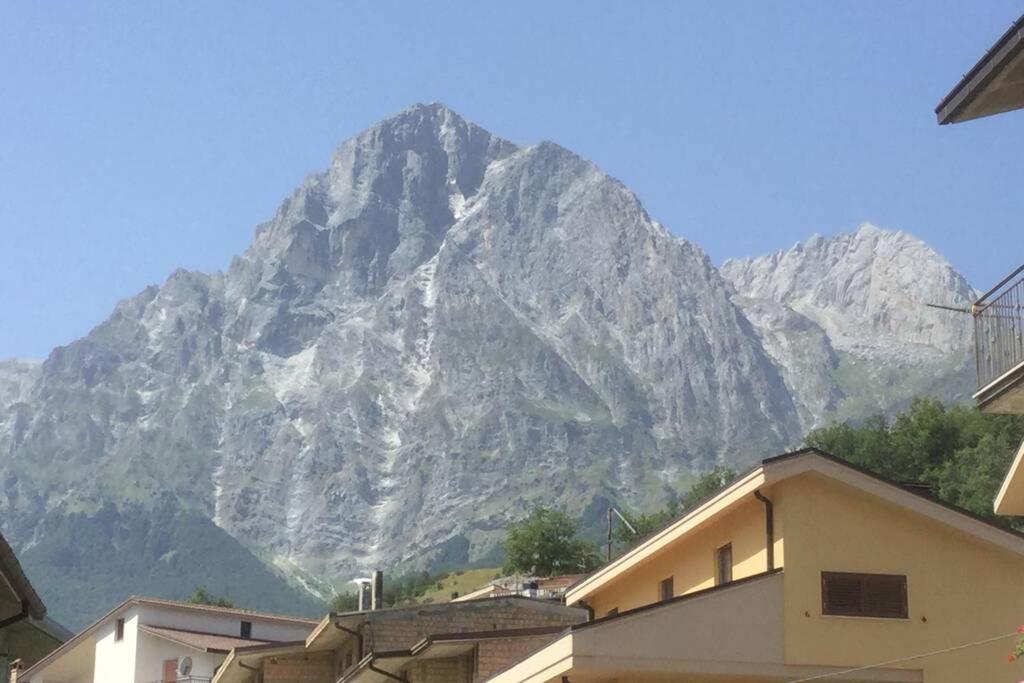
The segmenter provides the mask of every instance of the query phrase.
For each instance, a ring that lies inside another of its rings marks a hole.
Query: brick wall
[[[314,655],[300,655],[285,657],[271,657],[263,660],[263,683],[333,683],[336,679],[334,672],[334,662],[331,653]]]
[[[472,683],[472,657],[465,657],[437,659],[414,662],[407,666],[403,672],[409,683]]]
[[[513,663],[523,658],[558,638],[558,634],[540,636],[494,639],[480,641],[478,645],[476,667],[474,681],[482,681]]]
[[[364,632],[366,651],[405,650],[431,634],[453,633],[516,629],[550,626],[566,626],[586,621],[586,612],[551,604],[535,603],[520,600],[488,599],[475,602],[454,603],[443,605],[444,609],[432,607],[386,611],[368,615],[369,622]]]

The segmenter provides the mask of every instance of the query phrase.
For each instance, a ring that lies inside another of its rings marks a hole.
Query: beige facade
[[[493,677],[492,681],[581,681],[678,680],[795,681],[828,673],[827,680],[1015,683],[1024,677],[1024,663],[1006,661],[1024,614],[1024,596],[1017,590],[1024,575],[1024,538],[811,449],[769,459],[708,502],[570,589],[567,602],[592,606],[598,620],[575,627],[543,649]],[[719,582],[716,559],[725,545],[731,548],[731,582]],[[826,581],[838,581],[834,601],[851,600],[846,613],[826,601]],[[676,596],[662,601],[659,587],[670,578]],[[895,586],[887,592],[864,586]]]

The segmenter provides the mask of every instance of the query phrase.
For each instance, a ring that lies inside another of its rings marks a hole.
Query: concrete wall
[[[824,477],[807,473],[781,482],[774,493],[777,519],[783,518],[786,530],[785,599],[786,661],[794,664],[862,665],[950,647],[1014,631],[1024,620],[1024,557],[980,541],[966,534]],[[907,575],[909,618],[905,620],[822,616],[820,574],[823,570],[902,574]],[[1006,661],[1016,638],[1008,638],[995,643],[910,662],[900,666],[923,669],[927,683],[962,683],[966,681],[1013,683],[1024,678],[1024,663]]]
[[[767,554],[765,548],[765,514],[763,504],[750,496],[732,510],[679,542],[669,550],[625,573],[587,598],[597,617],[605,616],[615,607],[621,612],[658,601],[660,581],[673,577],[675,594],[680,595],[714,586],[716,574],[716,550],[726,544],[731,542],[733,559],[733,578],[738,579],[764,572],[767,567]],[[784,559],[781,529],[777,529],[775,551],[776,566],[780,566]]]

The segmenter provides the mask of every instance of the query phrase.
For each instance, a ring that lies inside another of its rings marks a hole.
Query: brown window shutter
[[[822,615],[894,618],[908,618],[908,608],[906,575],[869,574],[842,572],[822,572]]]
[[[720,585],[728,583],[733,580],[732,565],[732,548],[730,543],[721,547],[716,550],[716,585]]]

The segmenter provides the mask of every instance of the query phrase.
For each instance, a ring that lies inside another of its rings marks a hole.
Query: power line
[[[870,665],[857,667],[813,676],[790,681],[789,683],[805,683],[809,681],[815,681],[842,675],[875,669],[955,651],[978,646],[1021,635],[1021,630],[1019,629],[1013,632],[973,642],[915,655],[891,660]]]

